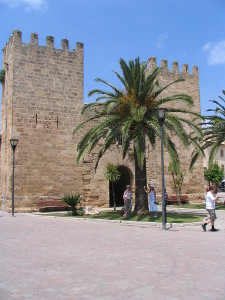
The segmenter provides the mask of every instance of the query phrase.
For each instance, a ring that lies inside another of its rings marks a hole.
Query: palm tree
[[[111,182],[113,195],[114,205],[114,210],[116,210],[116,202],[114,188],[114,182],[118,181],[120,179],[121,175],[121,174],[118,170],[118,166],[111,163],[108,163],[106,167],[105,175],[104,173],[106,179],[110,181],[108,182]]]
[[[209,159],[209,167],[212,167],[213,163],[213,161],[218,150],[221,145],[225,140],[225,99],[220,96],[218,96],[222,102],[222,103],[216,100],[208,100],[218,106],[214,109],[208,109],[207,111],[213,112],[213,114],[209,116],[205,116],[204,119],[205,119],[203,123],[202,122],[203,130],[203,137],[201,140],[201,146],[204,151],[206,148],[210,148]],[[194,151],[192,155],[192,158],[191,169],[193,169],[193,165],[199,156],[200,152]],[[223,95],[225,95],[225,90],[222,90]]]
[[[177,82],[183,81],[183,79],[176,80],[162,87],[159,86],[157,78],[161,68],[156,68],[147,76],[146,64],[140,64],[139,57],[134,61],[130,60],[128,64],[122,59],[119,60],[122,73],[122,77],[119,73],[114,72],[117,77],[123,86],[122,90],[102,79],[97,78],[96,81],[102,83],[112,90],[111,91],[96,89],[89,92],[89,96],[98,95],[96,102],[88,104],[82,109],[82,114],[89,113],[87,119],[80,124],[75,130],[74,133],[88,124],[92,126],[80,140],[77,147],[78,153],[77,161],[80,161],[87,152],[91,152],[101,139],[104,142],[99,152],[95,168],[97,168],[99,161],[112,144],[114,144],[118,136],[122,136],[122,154],[124,159],[129,149],[129,147],[132,143],[134,148],[135,172],[135,205],[134,212],[139,214],[148,211],[148,199],[143,187],[146,185],[146,162],[145,158],[146,136],[152,146],[156,144],[156,138],[160,136],[160,127],[158,123],[156,109],[174,101],[180,101],[186,104],[190,107],[193,106],[193,101],[190,96],[183,94],[172,95],[164,98],[160,98],[162,92],[171,85]],[[187,124],[198,136],[201,135],[201,129],[195,122],[184,118],[183,114],[187,114],[198,115],[185,109],[173,108],[169,108],[166,117],[164,125],[164,144],[174,164],[179,165],[179,157],[171,137],[174,132],[187,148],[191,142],[198,150],[198,145],[195,138],[184,130],[184,124]],[[183,113],[182,116],[177,115],[178,112]]]

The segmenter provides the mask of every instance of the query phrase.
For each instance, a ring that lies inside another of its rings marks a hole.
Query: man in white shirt
[[[215,209],[215,203],[218,197],[218,195],[214,196],[215,192],[215,190],[214,186],[211,186],[210,185],[209,190],[206,194],[205,201],[206,199],[206,210],[208,211],[209,215],[209,217],[207,221],[205,220],[203,221],[202,226],[203,230],[206,231],[206,227],[211,221],[211,227],[212,225],[211,231],[214,232],[218,231],[219,230],[214,228],[214,223],[217,218],[216,216]]]

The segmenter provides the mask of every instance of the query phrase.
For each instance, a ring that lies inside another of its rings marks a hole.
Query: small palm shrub
[[[61,200],[66,203],[71,207],[72,215],[78,215],[78,210],[77,205],[81,203],[80,202],[82,198],[82,196],[78,194],[74,195],[68,195],[64,196]],[[79,211],[81,208],[80,206]]]

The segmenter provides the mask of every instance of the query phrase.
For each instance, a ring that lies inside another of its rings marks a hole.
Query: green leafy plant
[[[78,215],[78,211],[82,210],[81,209],[81,206],[78,210],[77,205],[81,203],[80,202],[82,198],[82,196],[78,194],[74,195],[70,195],[64,196],[61,200],[66,203],[71,207],[72,214],[74,215]]]
[[[213,103],[217,105],[215,109],[208,109],[207,111],[213,113],[210,115],[204,116],[204,122],[202,122],[202,126],[203,136],[199,142],[200,145],[203,150],[209,148],[209,160],[208,164],[210,168],[213,165],[215,157],[221,145],[225,140],[225,98],[221,96],[218,96],[220,100],[219,101],[215,100],[208,100]],[[193,165],[200,155],[204,158],[204,153],[197,151],[195,149],[192,154],[191,170],[193,169]],[[225,90],[222,90],[222,93],[225,97]]]
[[[218,184],[221,180],[222,181],[224,175],[224,171],[223,169],[219,167],[218,163],[216,161],[210,168],[205,170],[204,173],[204,177],[208,182],[209,186],[212,182],[212,184],[216,184],[216,190],[218,186]]]
[[[114,210],[116,210],[116,202],[114,188],[114,182],[118,181],[120,179],[121,175],[121,174],[118,170],[118,166],[113,164],[114,163],[108,163],[106,167],[106,170],[104,176],[105,174],[105,178],[111,182],[113,195],[114,205]]]
[[[4,84],[5,80],[5,70],[3,69],[1,70],[0,71],[0,83],[3,84]]]

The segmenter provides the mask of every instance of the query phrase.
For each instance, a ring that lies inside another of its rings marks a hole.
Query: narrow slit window
[[[36,126],[37,124],[37,113],[36,115]]]

